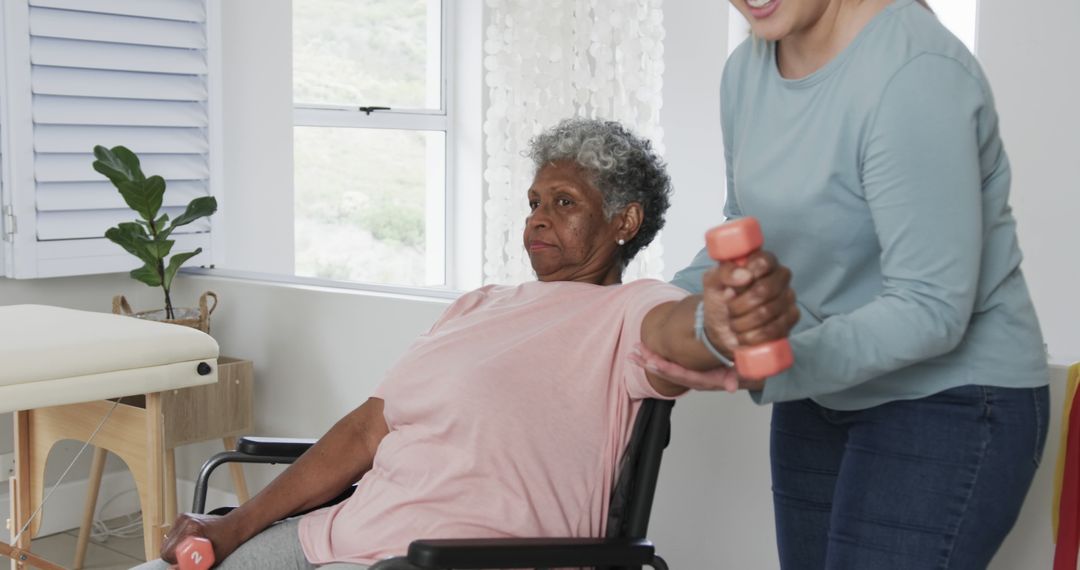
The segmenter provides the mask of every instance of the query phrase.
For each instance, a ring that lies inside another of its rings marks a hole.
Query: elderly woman
[[[249,502],[221,518],[185,514],[175,523],[162,550],[164,560],[174,560],[174,549],[188,534],[209,537],[223,568],[308,568],[336,561],[364,565],[406,551],[409,541],[423,537],[601,536],[616,467],[642,398],[678,396],[689,388],[651,375],[627,360],[639,342],[689,369],[706,370],[720,365],[705,342],[714,341],[727,348],[740,341],[752,343],[785,335],[798,318],[786,271],[767,253],[753,259],[763,276],[747,292],[734,292],[732,270],[722,266],[704,276],[704,296],[687,296],[683,290],[652,279],[620,285],[624,265],[652,240],[664,223],[670,184],[662,162],[646,142],[611,121],[567,120],[536,138],[530,152],[538,171],[526,195],[531,209],[522,238],[539,281],[517,286],[487,286],[461,296],[397,363],[371,398],[338,422],[315,446]],[[357,491],[345,502],[275,524],[279,520],[322,504],[359,479]]]

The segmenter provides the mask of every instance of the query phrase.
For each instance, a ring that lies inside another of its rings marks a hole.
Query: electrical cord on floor
[[[105,543],[111,538],[126,539],[142,537],[143,532],[141,511],[109,519],[108,523],[100,517],[107,512],[109,505],[119,498],[129,493],[134,493],[136,489],[128,489],[108,499],[101,507],[93,519],[90,538],[95,543]]]

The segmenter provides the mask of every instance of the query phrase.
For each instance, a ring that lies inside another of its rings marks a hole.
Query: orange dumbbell
[[[759,222],[755,218],[747,217],[725,223],[706,232],[706,244],[710,257],[718,261],[730,262],[742,266],[746,266],[748,256],[762,247],[764,240]],[[734,352],[736,369],[740,376],[750,379],[759,379],[774,375],[790,367],[794,360],[788,339],[784,338],[756,345],[736,348]]]
[[[208,539],[199,537],[189,537],[183,541],[176,551],[177,560],[180,570],[205,570],[210,568],[214,564],[215,560],[212,544]]]

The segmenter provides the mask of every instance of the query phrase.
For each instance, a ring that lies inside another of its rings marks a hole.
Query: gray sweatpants
[[[215,567],[222,570],[311,570],[317,568],[305,558],[300,544],[298,530],[299,518],[292,518],[274,524],[243,544],[227,558]],[[137,566],[134,570],[167,570],[171,567],[160,558]],[[353,564],[336,563],[317,567],[326,570],[332,569],[367,570],[366,566]]]

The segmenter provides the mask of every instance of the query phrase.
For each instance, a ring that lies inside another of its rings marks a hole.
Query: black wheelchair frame
[[[371,566],[369,570],[463,570],[532,568],[536,569],[589,567],[604,570],[640,570],[646,566],[659,570],[668,570],[667,564],[655,551],[655,547],[646,537],[663,452],[670,439],[670,419],[673,401],[649,399],[644,401],[635,420],[630,440],[623,454],[610,501],[606,535],[602,538],[544,538],[415,540],[409,546],[407,555],[383,560]],[[315,440],[245,437],[240,440],[235,451],[219,453],[204,464],[196,482],[193,512],[204,513],[210,475],[219,465],[232,462],[265,464],[292,463],[314,444]],[[342,500],[352,493],[351,488],[328,505]]]

